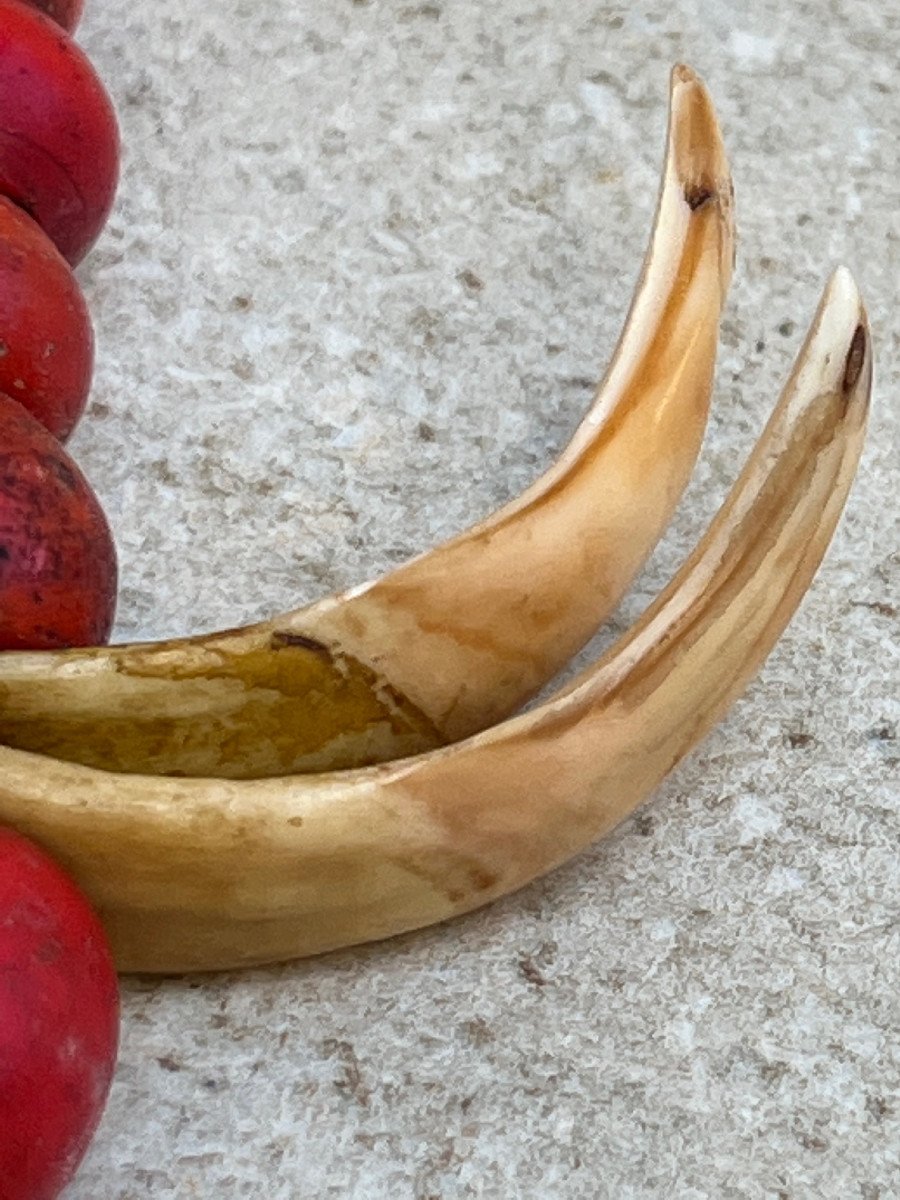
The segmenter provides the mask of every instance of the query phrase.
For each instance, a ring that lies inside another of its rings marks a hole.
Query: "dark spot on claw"
[[[498,883],[498,878],[495,874],[477,867],[470,871],[471,881],[476,890],[481,891],[485,891],[490,889]]]
[[[277,631],[271,635],[270,646],[273,651],[288,648],[295,648],[304,649],[331,659],[331,652],[327,646],[307,636],[289,631]]]
[[[865,362],[867,341],[865,328],[860,323],[855,330],[847,356],[842,387],[845,395],[849,394],[856,385],[859,379]]]
[[[696,211],[706,205],[715,198],[715,192],[707,185],[701,182],[694,182],[685,184],[684,196],[687,203],[692,211]]]

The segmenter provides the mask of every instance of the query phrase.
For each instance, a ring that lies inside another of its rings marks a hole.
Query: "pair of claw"
[[[524,715],[506,719],[566,663],[615,605],[661,534],[690,475],[706,423],[720,315],[733,264],[732,186],[711,102],[699,79],[683,66],[673,72],[668,148],[653,238],[625,330],[595,403],[557,464],[523,496],[477,527],[372,584],[245,630],[155,645],[0,658],[0,819],[45,844],[76,875],[101,912],[122,970],[169,972],[267,963],[388,936],[467,911],[527,883],[577,852],[632,810],[723,714],[763,662],[807,589],[839,519],[861,451],[871,380],[871,343],[860,297],[846,269],[833,275],[783,395],[735,487],[696,550],[642,619],[600,660],[555,697]]]

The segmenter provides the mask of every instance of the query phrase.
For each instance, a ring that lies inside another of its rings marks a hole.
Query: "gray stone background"
[[[124,176],[114,220],[80,273],[96,319],[100,358],[91,409],[71,447],[108,506],[122,556],[119,638],[155,636],[246,622],[375,574],[475,520],[521,489],[552,459],[580,418],[617,335],[643,253],[656,193],[670,64],[685,59],[705,75],[719,106],[738,186],[739,265],[724,327],[712,424],[694,482],[668,535],[598,645],[635,619],[703,530],[774,403],[828,270],[842,260],[859,274],[877,338],[877,398],[865,460],[839,536],[804,606],[746,698],[642,811],[591,852],[523,893],[446,927],[291,967],[209,979],[125,982],[122,1058],[106,1119],[68,1200],[582,1198],[735,1198],[881,1200],[900,1196],[898,820],[900,566],[897,301],[900,278],[900,9],[874,0],[722,1],[450,0],[91,0],[79,38],[112,91],[123,124]]]

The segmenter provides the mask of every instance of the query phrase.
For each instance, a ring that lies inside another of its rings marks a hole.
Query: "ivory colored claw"
[[[51,653],[0,655],[0,742],[120,772],[249,778],[347,768],[409,755],[470,735],[515,711],[563,667],[614,607],[664,530],[691,472],[706,423],[720,313],[730,278],[733,255],[731,184],[715,116],[705,88],[690,70],[680,66],[673,71],[668,144],[656,224],[642,276],[620,344],[596,400],[559,462],[521,497],[478,526],[376,582],[247,629],[158,644]]]
[[[784,394],[738,482],[694,554],[636,626],[596,664],[552,700],[485,733],[407,760],[358,770],[252,781],[165,778],[115,774],[0,747],[0,819],[44,844],[72,871],[101,911],[123,971],[166,972],[233,967],[301,956],[387,936],[452,917],[509,892],[553,868],[611,828],[647,796],[738,696],[768,654],[802,598],[829,543],[850,487],[862,444],[871,378],[871,352],[864,311],[850,275],[841,269],[832,280]]]

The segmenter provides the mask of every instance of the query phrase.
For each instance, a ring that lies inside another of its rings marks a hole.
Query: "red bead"
[[[53,19],[68,32],[72,33],[77,26],[82,16],[84,5],[84,0],[27,0],[35,7],[40,9]]]
[[[71,268],[36,223],[12,202],[0,196],[0,390],[19,402],[61,441],[69,436],[84,408],[91,383],[94,345],[91,323],[85,300]]]
[[[57,440],[16,402],[0,394],[0,650],[48,649],[102,644],[109,638],[115,609],[117,576],[116,552],[110,530],[98,499],[76,465]]]
[[[5,1200],[55,1200],[74,1175],[102,1114],[115,1068],[119,1021],[118,985],[107,940],[98,919],[77,887],[42,851],[12,831],[0,829],[0,1144],[0,1195]]]
[[[36,220],[73,266],[85,255],[100,234],[112,207],[118,178],[119,142],[115,115],[110,100],[89,62],[70,37],[49,18],[17,0],[0,0],[0,191],[22,207]]]

